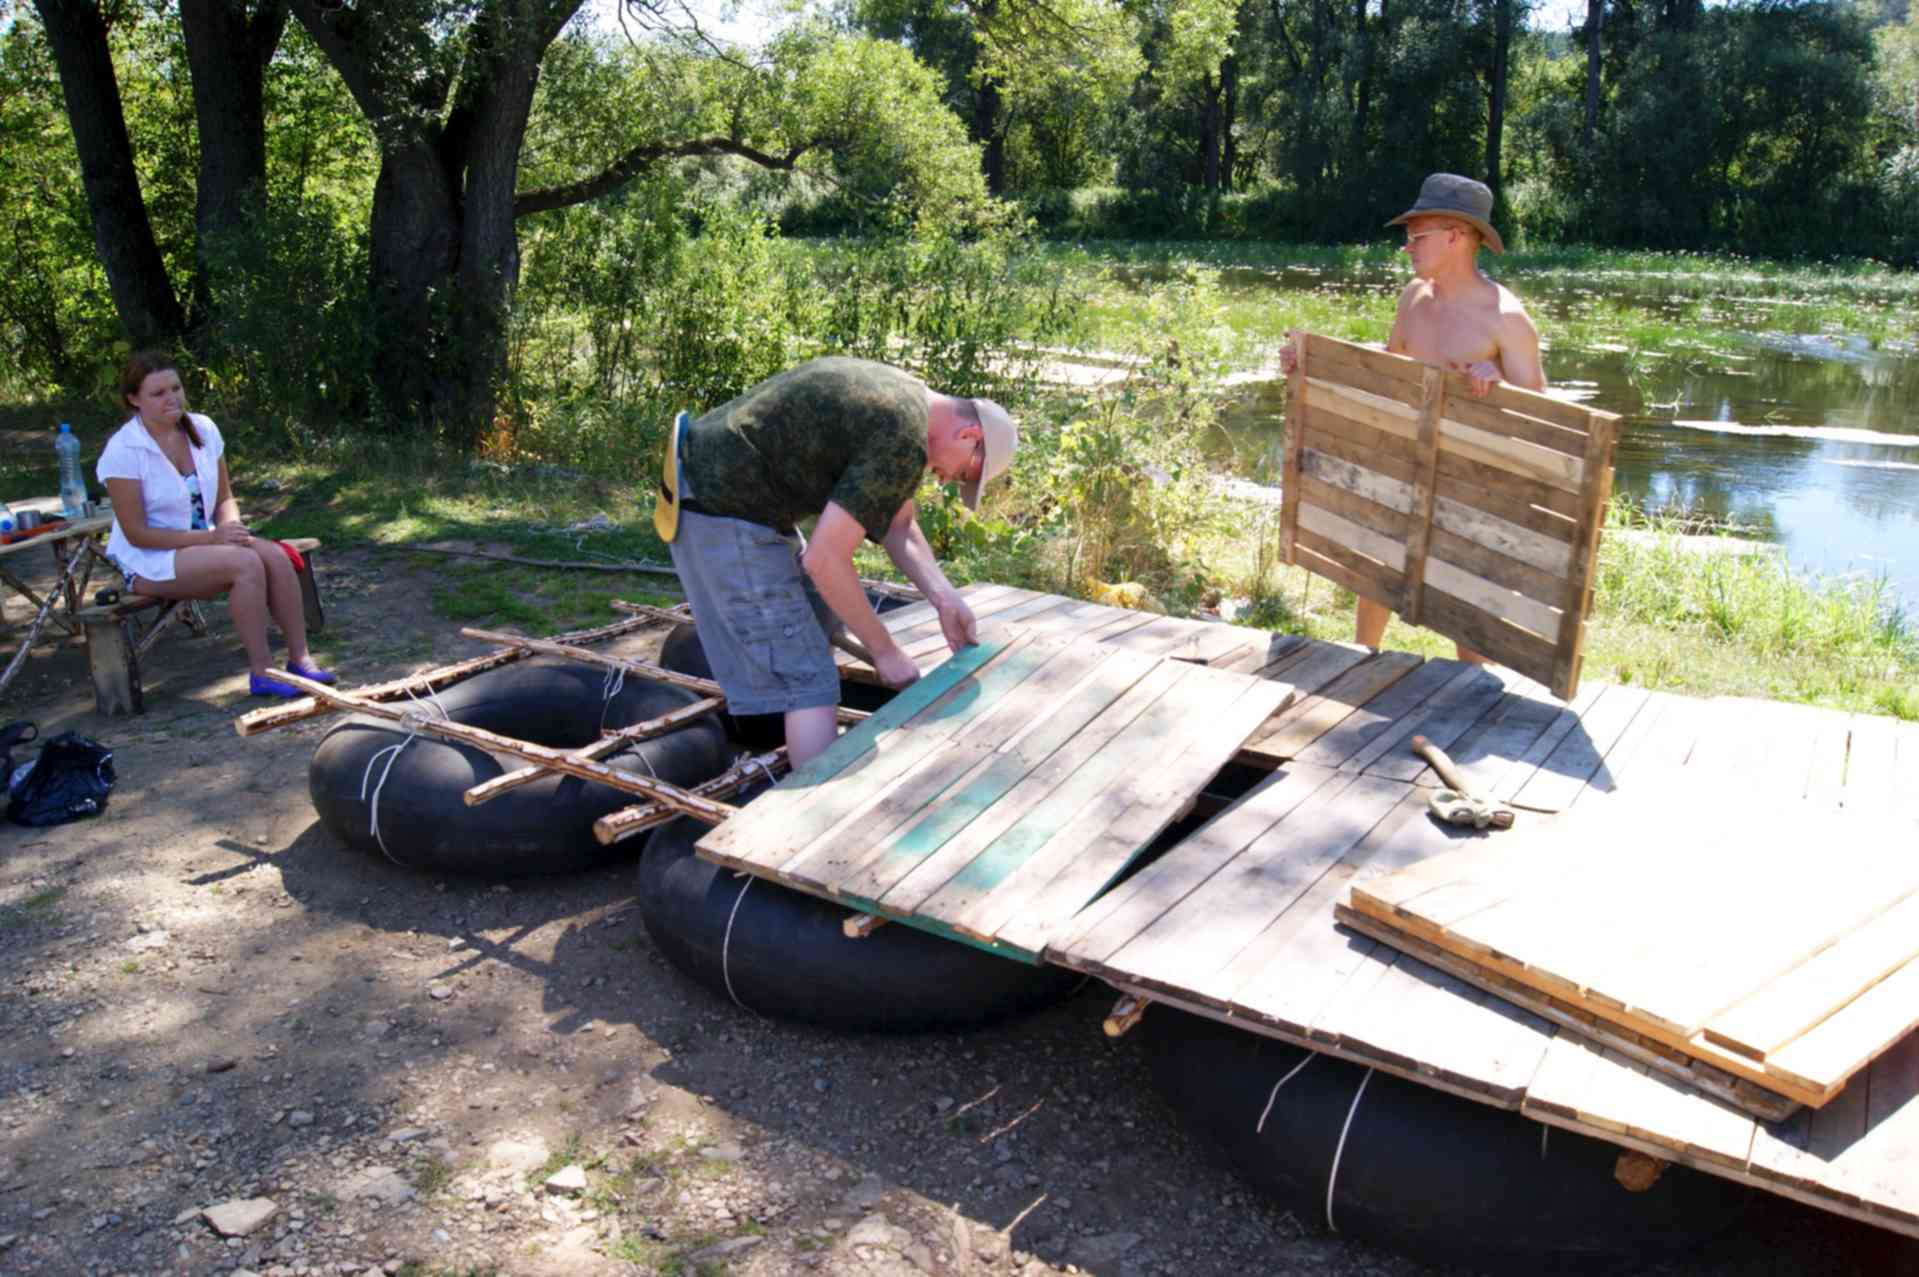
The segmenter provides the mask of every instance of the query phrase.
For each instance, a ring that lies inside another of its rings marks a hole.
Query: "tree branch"
[[[514,217],[573,206],[613,192],[662,160],[728,154],[738,156],[769,170],[791,171],[805,154],[828,143],[826,139],[815,139],[789,149],[784,155],[776,155],[728,138],[706,138],[677,143],[654,143],[635,147],[598,175],[581,181],[519,194],[514,202]]]

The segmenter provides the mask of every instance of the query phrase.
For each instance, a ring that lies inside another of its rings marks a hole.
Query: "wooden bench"
[[[195,635],[206,633],[206,623],[196,600],[167,600],[155,596],[131,594],[114,604],[81,608],[75,615],[85,634],[90,674],[98,712],[105,716],[144,713],[140,661],[174,619],[182,620]],[[306,623],[309,634],[324,630],[324,615],[314,575],[314,557],[322,542],[313,538],[290,538],[285,541],[306,560],[307,571],[299,575]]]

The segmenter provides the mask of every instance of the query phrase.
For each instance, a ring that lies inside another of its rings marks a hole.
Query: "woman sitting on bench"
[[[301,589],[291,557],[276,541],[254,537],[241,520],[225,461],[223,438],[211,418],[187,412],[177,364],[165,354],[141,352],[129,359],[120,379],[120,395],[135,414],[110,438],[95,471],[111,496],[115,516],[106,553],[124,575],[130,592],[167,599],[196,600],[227,594],[230,615],[249,656],[251,695],[292,698],[305,693],[271,676],[266,624],[269,613],[286,638],[288,670],[321,683],[334,683],[335,676],[313,665],[308,651]]]

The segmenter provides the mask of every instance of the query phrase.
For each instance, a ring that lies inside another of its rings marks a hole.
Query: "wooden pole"
[[[607,756],[627,744],[660,736],[696,719],[713,713],[723,707],[723,698],[709,697],[689,704],[662,716],[623,728],[571,753],[572,758],[589,761]],[[467,806],[476,806],[502,794],[537,780],[552,770],[541,766],[530,766],[483,782],[467,790],[463,796]]]
[[[411,553],[423,553],[488,560],[543,569],[580,570],[625,574],[634,573],[671,576],[677,577],[677,571],[672,566],[639,561],[615,563],[596,563],[583,561],[543,560],[482,551],[400,544],[384,547]]]
[[[757,778],[777,776],[788,769],[786,750],[782,748],[741,761],[720,775],[689,791],[702,798],[725,798],[733,795]],[[610,813],[596,821],[594,831],[598,842],[609,846],[677,818],[678,813],[657,803],[645,803]]]
[[[625,672],[696,691],[706,696],[724,696],[723,688],[715,681],[672,671],[653,663],[631,658],[615,657],[562,642],[530,638],[503,632],[467,627],[461,631],[464,636],[487,641],[520,646],[534,652],[558,656]],[[867,712],[840,707],[836,709],[837,721],[843,724],[856,724],[870,716]],[[644,605],[625,604],[622,609],[633,609]],[[646,619],[636,612],[635,621]]]
[[[1126,993],[1117,1000],[1112,1010],[1103,1022],[1103,1032],[1110,1037],[1122,1036],[1136,1026],[1143,1017],[1150,1003],[1146,998]]]
[[[517,645],[387,682],[354,689],[351,694],[366,700],[387,702],[406,699],[450,686],[478,673],[526,658],[531,650]],[[309,698],[249,711],[235,722],[239,736],[249,736],[335,711],[336,706]],[[576,643],[595,641],[639,630],[652,623],[643,618],[631,617],[607,625],[557,636],[557,640]]]
[[[693,795],[682,788],[650,777],[620,771],[593,761],[572,757],[570,752],[526,742],[475,727],[435,718],[416,705],[403,710],[335,690],[284,670],[272,670],[270,676],[302,690],[337,709],[348,710],[402,724],[412,731],[465,743],[490,752],[506,753],[570,775],[644,797],[711,824],[718,824],[737,812],[737,808]]]

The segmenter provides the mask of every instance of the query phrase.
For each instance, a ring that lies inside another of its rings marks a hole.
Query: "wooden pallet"
[[[1683,792],[1642,796],[1494,842],[1442,855],[1351,892],[1352,920],[1397,947],[1403,939],[1586,1013],[1602,1040],[1620,1029],[1652,1040],[1799,1102],[1822,1107],[1857,1072],[1919,1023],[1919,839],[1919,824],[1795,801],[1757,803],[1751,786],[1712,791],[1689,785]]]
[[[1259,726],[1293,697],[1292,686],[1113,644],[1064,641],[1027,631],[1000,629],[991,640],[955,655],[699,843],[698,851],[713,861],[1031,962],[1053,927],[1106,887],[1181,812]]]
[[[1441,826],[1425,815],[1423,784],[1295,762],[1087,907],[1047,945],[1045,959],[1101,978],[1130,997],[1174,1006],[1910,1235],[1919,1236],[1919,1169],[1908,1156],[1919,1135],[1919,1035],[1909,1035],[1875,1060],[1822,1109],[1803,1108],[1646,1037],[1597,1047],[1545,998],[1533,1009],[1515,1005],[1466,965],[1446,970],[1333,922],[1335,906],[1351,890],[1464,846],[1494,846],[1512,834],[1474,834]],[[1919,794],[1890,782],[1919,764],[1919,726],[1761,701],[1703,700],[1588,684],[1571,705],[1520,694],[1521,682],[1447,746],[1482,789],[1546,796],[1578,815],[1627,800],[1666,777],[1682,788],[1709,788],[1764,775],[1768,791],[1829,812],[1872,811],[1909,821],[1919,817]],[[1311,710],[1305,694],[1279,719]],[[1522,812],[1520,832],[1537,817]]]
[[[1282,531],[1286,558],[1539,681],[1564,699],[1575,695],[1579,681],[1585,617],[1590,612],[1598,538],[1610,489],[1617,416],[1499,383],[1484,397],[1472,397],[1465,378],[1404,357],[1312,334],[1294,333],[1297,366],[1290,385],[1288,441],[1282,487]]]

